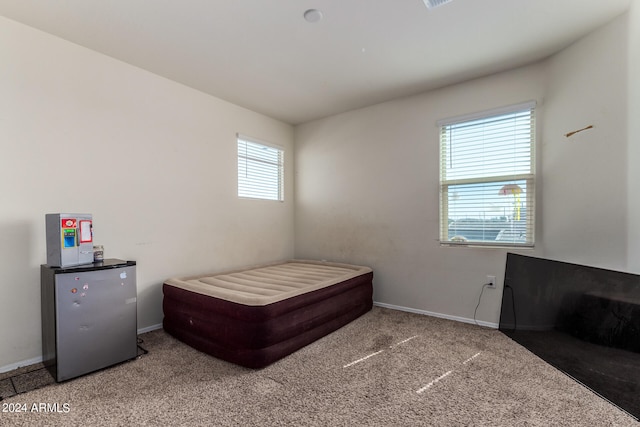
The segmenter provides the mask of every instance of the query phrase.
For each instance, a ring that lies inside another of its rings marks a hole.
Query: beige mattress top
[[[180,279],[174,278],[167,280],[165,284],[202,294],[246,305],[257,306],[266,305],[309,292],[330,286],[373,271],[368,267],[321,261],[295,260],[281,262],[222,273],[190,277]]]

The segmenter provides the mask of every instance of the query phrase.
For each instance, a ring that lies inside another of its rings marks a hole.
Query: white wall
[[[357,110],[301,125],[296,128],[296,253],[298,257],[321,258],[371,265],[375,275],[375,298],[377,302],[460,319],[471,319],[487,274],[498,275],[500,289],[504,272],[506,251],[501,249],[447,248],[438,245],[438,141],[436,120],[535,99],[539,102],[538,155],[540,178],[538,185],[538,227],[536,249],[521,253],[590,263],[613,268],[624,267],[626,248],[625,232],[626,204],[625,180],[626,126],[625,112],[626,60],[626,20],[623,16],[547,61],[454,86]],[[492,324],[498,323],[502,291],[485,290],[477,315],[479,320]],[[584,133],[569,142],[561,135],[589,124],[596,126],[595,132]],[[613,217],[612,223],[597,222],[604,218]],[[621,191],[610,191],[611,187],[620,186]]]
[[[628,17],[623,15],[610,24],[589,35],[548,61],[548,84],[545,90],[545,105],[543,118],[542,161],[542,174],[544,193],[542,204],[543,215],[540,245],[544,252],[545,257],[594,266],[623,270],[627,269],[627,175],[627,53]],[[595,127],[566,139],[565,134],[589,125]]]
[[[323,258],[369,265],[374,269],[375,300],[382,303],[464,318],[472,318],[482,285],[489,274],[501,277],[504,271],[505,251],[498,249],[446,248],[438,244],[439,174],[437,120],[533,99],[541,101],[545,84],[543,64],[527,67],[435,91],[358,110],[302,125],[296,128],[296,255],[300,257]],[[479,319],[495,322],[501,291],[486,291],[478,314]]]
[[[628,179],[627,194],[629,202],[628,219],[628,258],[629,270],[635,273],[640,273],[640,192],[638,188],[640,181],[640,127],[640,17],[640,2],[634,1],[631,5],[629,16],[629,36],[628,53],[629,57],[628,78],[628,97],[628,132],[629,146],[627,162]]]
[[[209,271],[293,257],[293,129],[288,125],[231,104],[6,19],[0,18],[0,260],[0,369],[40,357],[40,300],[39,265],[46,261],[44,215],[49,212],[88,212],[94,215],[95,242],[105,245],[105,257],[135,260],[138,264],[138,328],[149,328],[162,322],[161,282],[168,277]],[[236,197],[236,132],[281,145],[286,149],[285,203],[241,200]]]

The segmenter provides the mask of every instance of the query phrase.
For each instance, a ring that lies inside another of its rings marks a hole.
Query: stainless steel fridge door
[[[126,266],[117,268],[58,274],[55,280],[56,318],[57,381],[63,381],[134,358],[137,354],[136,266]]]

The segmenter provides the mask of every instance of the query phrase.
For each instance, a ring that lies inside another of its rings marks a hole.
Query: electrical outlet
[[[487,275],[487,279],[488,287],[491,288],[496,288],[496,276],[491,275]]]

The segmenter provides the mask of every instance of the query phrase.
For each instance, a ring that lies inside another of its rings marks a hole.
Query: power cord
[[[145,341],[138,337],[137,338],[137,348],[141,350],[142,352],[142,354],[138,354],[137,357],[142,357],[140,356],[144,355],[148,354],[148,350],[147,350],[140,345],[144,343],[144,342]]]
[[[491,283],[484,283],[482,287],[481,292],[479,296],[477,304],[474,311],[474,315],[473,319],[475,323],[478,326],[482,326],[476,321],[477,310],[480,304],[483,293],[486,287],[490,286],[493,284]]]

